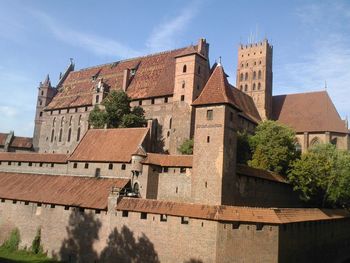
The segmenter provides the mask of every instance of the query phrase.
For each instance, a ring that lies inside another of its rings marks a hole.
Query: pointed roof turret
[[[42,82],[42,86],[49,87],[51,87],[51,84],[49,75],[48,73],[43,83]]]
[[[204,105],[221,104],[229,104],[234,107],[240,109],[235,102],[231,88],[230,84],[228,83],[227,76],[224,71],[222,66],[219,62],[214,70],[202,91],[200,95],[192,104],[194,106]]]

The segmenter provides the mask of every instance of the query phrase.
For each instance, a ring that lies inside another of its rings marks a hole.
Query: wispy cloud
[[[0,115],[2,115],[6,117],[11,117],[9,118],[15,117],[18,113],[17,109],[15,107],[5,106],[0,106]]]
[[[151,51],[155,51],[164,50],[176,47],[176,40],[179,36],[179,34],[183,32],[189,25],[191,21],[196,15],[198,11],[199,6],[197,1],[192,1],[189,5],[182,9],[179,15],[167,21],[163,21],[160,25],[154,28],[146,43],[147,48]]]
[[[315,36],[310,44],[312,48],[307,55],[301,56],[298,62],[288,63],[280,65],[279,71],[281,72],[274,85],[280,88],[279,93],[300,92],[324,89],[326,81],[327,83],[327,89],[342,116],[350,114],[350,104],[348,104],[350,72],[350,48],[348,44],[350,41],[350,36],[343,32],[347,32],[344,27],[350,26],[350,17],[347,12],[343,2],[334,3],[330,2],[315,4],[298,7],[296,14],[301,21],[303,26],[308,33]]]
[[[91,34],[89,34],[77,31],[71,28],[66,27],[60,24],[55,20],[51,17],[44,13],[40,11],[35,10],[30,12],[37,17],[41,21],[57,39],[65,43],[73,46],[80,47],[97,55],[125,58],[132,57],[140,55],[140,52],[137,51],[118,41],[103,37]]]

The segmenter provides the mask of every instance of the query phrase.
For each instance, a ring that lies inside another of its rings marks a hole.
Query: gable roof
[[[222,66],[219,63],[214,70],[202,91],[198,98],[192,103],[193,106],[223,104],[228,104],[238,108],[231,89],[232,89],[228,81],[225,73]]]
[[[332,132],[349,133],[349,130],[346,128],[345,123],[340,117],[331,99],[326,91],[315,92],[274,96],[273,97],[273,105],[272,118],[280,122],[293,128],[297,132],[323,132],[328,131]]]
[[[63,154],[43,153],[30,153],[10,152],[0,152],[0,161],[5,161],[26,162],[32,162],[53,163],[67,163],[67,159],[68,155]]]
[[[50,204],[73,206],[96,209],[107,209],[108,197],[112,187],[124,188],[128,184],[129,180],[127,179],[119,179],[99,178],[75,176],[66,176],[30,174],[16,173],[0,172],[0,198],[13,200],[26,201]]]
[[[152,164],[164,167],[192,167],[193,157],[192,155],[168,155],[164,154],[148,153],[146,159],[141,163],[148,164]]]
[[[137,212],[141,212],[177,216],[184,216],[194,218],[218,221],[226,221],[256,223],[281,224],[311,221],[332,220],[346,218],[350,217],[350,213],[343,209],[294,208],[261,208],[237,206],[213,205],[198,204],[156,200],[123,197],[117,204],[117,210],[123,210]]]
[[[9,147],[15,148],[32,149],[33,145],[33,139],[29,137],[23,137],[13,136],[10,143]],[[0,133],[0,146],[4,146],[7,138],[11,133]]]
[[[122,90],[123,78],[125,69],[136,69],[135,75],[130,77],[130,82],[127,89],[127,94],[133,99],[142,99],[147,98],[173,95],[175,76],[175,58],[188,48],[187,47],[178,49],[131,59],[116,62],[98,66],[70,72],[59,88],[59,91],[50,103],[46,108],[48,110],[53,109],[73,107],[88,105],[92,105],[92,97],[94,85],[102,78],[104,83],[112,90]],[[198,49],[195,45],[192,49]],[[93,81],[93,76],[97,80]]]
[[[142,145],[149,130],[148,128],[119,128],[115,129],[89,129],[69,158],[69,161],[80,161],[103,162],[130,162],[132,154],[136,152],[139,146]]]

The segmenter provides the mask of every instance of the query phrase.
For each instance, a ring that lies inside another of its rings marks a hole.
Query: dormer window
[[[136,69],[134,68],[130,70],[130,75],[133,76],[136,74]]]

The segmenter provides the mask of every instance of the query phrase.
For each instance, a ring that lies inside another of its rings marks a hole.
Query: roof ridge
[[[136,57],[129,58],[116,61],[102,64],[97,65],[89,67],[82,68],[78,70],[71,72],[79,72],[96,68],[100,68],[100,67],[112,65],[118,63],[129,62],[134,60],[141,59],[154,56],[161,55],[173,52],[183,50],[181,49],[185,49],[191,46],[191,45],[183,47],[174,49],[162,51],[149,54],[143,55]]]
[[[293,93],[281,94],[277,95],[273,95],[273,97],[283,96],[292,95],[302,95],[307,94],[320,93],[324,93],[328,94],[327,90],[321,90],[317,91],[311,91],[307,92]]]

